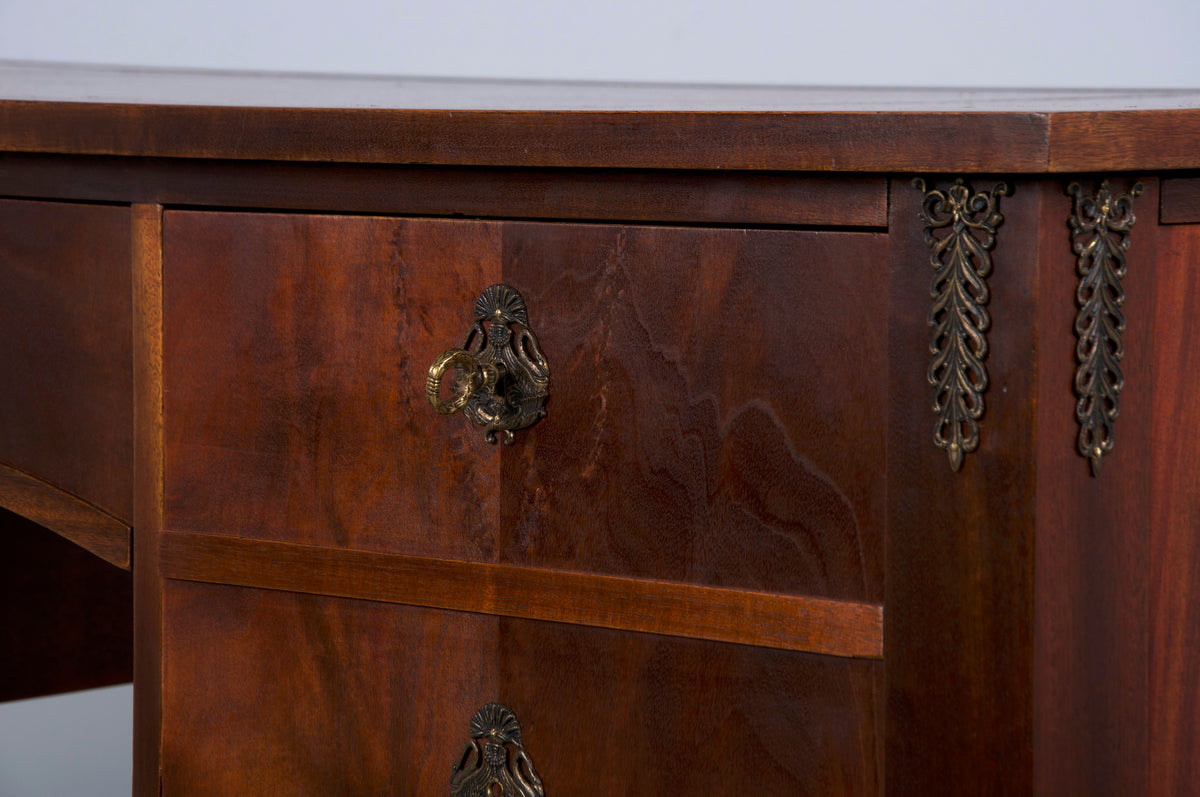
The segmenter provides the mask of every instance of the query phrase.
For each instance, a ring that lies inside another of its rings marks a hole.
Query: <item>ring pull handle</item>
[[[506,285],[492,285],[476,300],[474,320],[461,347],[448,349],[430,367],[426,384],[427,399],[438,414],[449,415],[461,411],[474,423],[484,428],[486,442],[495,443],[497,431],[508,445],[514,441],[513,431],[531,426],[544,416],[549,383],[549,367],[528,322],[527,307],[519,293]],[[451,398],[443,400],[441,394],[443,382],[453,368],[454,384]]]

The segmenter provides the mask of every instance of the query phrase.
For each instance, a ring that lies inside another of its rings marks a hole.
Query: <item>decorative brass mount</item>
[[[1009,193],[1007,185],[999,182],[992,191],[975,192],[959,178],[946,192],[926,185],[923,179],[913,179],[913,187],[925,193],[919,217],[924,224],[925,241],[931,252],[929,261],[934,271],[930,292],[933,303],[927,319],[934,331],[930,344],[931,363],[926,376],[935,390],[934,412],[938,415],[933,434],[935,446],[946,451],[952,471],[960,470],[964,454],[974,451],[979,443],[978,421],[984,410],[983,396],[989,381],[984,363],[988,349],[986,334],[991,322],[985,306],[990,298],[986,280],[993,267],[989,251],[994,246],[996,227],[1004,220],[998,209],[999,198]],[[934,232],[949,227],[947,235]]]
[[[1076,302],[1079,307],[1075,322],[1077,368],[1075,377],[1076,415],[1080,428],[1077,447],[1080,454],[1089,459],[1093,476],[1099,475],[1103,458],[1114,446],[1113,425],[1119,413],[1119,395],[1123,388],[1123,376],[1119,367],[1123,354],[1122,334],[1126,325],[1121,310],[1124,300],[1122,281],[1126,273],[1126,251],[1130,245],[1130,232],[1135,221],[1131,201],[1143,190],[1140,183],[1134,184],[1128,193],[1116,194],[1104,180],[1095,194],[1085,194],[1078,183],[1071,183],[1066,191],[1074,197],[1074,212],[1069,218],[1073,248],[1078,257]]]
[[[512,711],[502,704],[493,702],[484,706],[475,713],[470,724],[471,738],[451,772],[451,797],[544,797],[543,786],[533,767],[532,762],[522,745],[520,726]]]
[[[549,367],[529,326],[526,304],[517,291],[505,285],[497,284],[487,288],[476,302],[474,320],[461,347],[447,350],[430,367],[426,385],[427,398],[437,413],[447,415],[461,411],[474,423],[484,428],[485,438],[490,444],[495,442],[498,431],[507,445],[513,442],[513,431],[531,426],[546,415],[545,406],[549,383]],[[445,373],[452,365],[454,369],[455,390],[453,397],[444,401],[439,397]]]

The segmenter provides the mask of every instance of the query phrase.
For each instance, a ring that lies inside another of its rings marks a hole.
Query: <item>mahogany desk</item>
[[[688,88],[103,71],[15,65],[0,69],[0,504],[81,546],[86,556],[10,516],[4,538],[10,623],[29,643],[6,696],[120,680],[131,666],[121,620],[132,606],[136,794],[447,794],[479,773],[519,770],[507,793],[584,794],[1164,795],[1193,793],[1200,769],[1200,176],[1200,94]],[[470,363],[484,392],[469,400],[509,418],[530,398],[486,385],[518,385],[514,362],[550,369],[544,419],[496,445],[464,417],[439,417],[426,397],[430,363],[469,338],[477,300],[493,284],[517,290],[485,295]],[[497,345],[514,338],[505,370],[488,371],[480,336]]]

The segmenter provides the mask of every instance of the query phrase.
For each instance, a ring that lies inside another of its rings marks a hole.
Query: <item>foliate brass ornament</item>
[[[549,384],[549,367],[533,332],[529,327],[527,308],[521,295],[510,287],[498,284],[488,287],[475,303],[474,321],[461,347],[447,350],[430,367],[426,384],[427,398],[437,413],[446,415],[461,411],[474,423],[483,427],[487,442],[496,443],[496,433],[500,431],[506,444],[513,443],[513,431],[529,427],[544,417]],[[442,382],[451,365],[454,369],[454,393],[452,398],[443,401],[440,396]]]
[[[990,298],[986,280],[993,267],[989,251],[994,245],[997,226],[1004,220],[998,209],[999,198],[1009,193],[1007,184],[999,183],[990,191],[975,192],[959,178],[946,192],[926,185],[923,179],[913,179],[913,187],[925,193],[919,217],[925,225],[924,234],[934,272],[930,292],[933,303],[927,319],[934,332],[929,346],[932,360],[927,373],[928,382],[936,389],[933,410],[937,415],[933,438],[936,446],[946,451],[952,471],[960,470],[964,454],[976,450],[979,440],[978,422],[983,413],[988,377],[984,363],[988,350],[986,335],[991,320],[985,306]]]
[[[535,772],[530,758],[523,748],[520,727],[512,710],[499,703],[489,703],[477,711],[470,723],[470,740],[452,770],[451,783],[451,797],[492,797],[497,794],[506,797],[544,797],[544,790],[540,779]]]
[[[1075,374],[1076,416],[1079,423],[1078,452],[1090,461],[1093,476],[1099,475],[1103,458],[1114,446],[1113,425],[1119,413],[1119,395],[1123,388],[1123,376],[1118,365],[1123,356],[1122,334],[1126,328],[1121,308],[1125,299],[1121,281],[1126,273],[1126,252],[1130,245],[1130,233],[1135,220],[1131,202],[1143,189],[1140,183],[1135,183],[1128,193],[1115,194],[1107,181],[1103,181],[1095,194],[1085,194],[1078,183],[1071,183],[1066,191],[1074,197],[1074,212],[1069,218],[1073,248],[1078,257],[1076,301],[1079,309],[1075,320],[1077,369]]]

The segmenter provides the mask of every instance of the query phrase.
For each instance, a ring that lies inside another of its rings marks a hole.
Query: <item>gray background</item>
[[[424,75],[773,84],[1052,87],[1200,87],[1200,1],[1184,0],[1149,2],[1022,0],[994,3],[966,2],[835,0],[709,2],[702,0],[576,2],[459,0],[438,4],[373,0],[209,0],[205,2],[109,0],[0,0],[0,59],[266,70]],[[118,687],[44,699],[0,704],[0,796],[9,797],[100,797],[130,793],[131,688]]]

